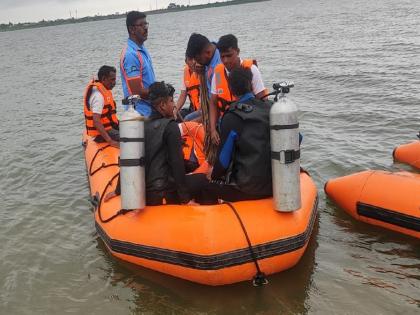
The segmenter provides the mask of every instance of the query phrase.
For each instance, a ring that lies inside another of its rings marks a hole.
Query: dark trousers
[[[112,138],[111,139],[118,142],[119,140],[119,131],[115,129],[112,129],[107,131],[108,135]],[[102,135],[99,135],[94,138],[94,141],[98,143],[102,143],[106,142]]]
[[[213,182],[206,186],[203,190],[201,194],[199,202],[206,205],[216,204],[220,198],[225,201],[233,202],[237,201],[254,200],[267,198],[271,196],[252,195],[241,191],[234,185],[220,183],[215,183]]]
[[[201,200],[202,196],[202,192],[209,184],[205,174],[191,174],[185,176],[185,180],[186,188],[190,195],[192,199]],[[166,204],[180,204],[181,202],[177,192],[174,190],[170,190],[166,191],[146,191],[146,205],[151,206],[162,205],[165,198]],[[120,178],[118,178],[117,186],[115,191],[117,195],[121,195],[120,184]]]
[[[209,182],[207,179],[205,174],[191,174],[185,176],[185,180],[186,188],[191,198],[197,201],[201,199],[203,189],[208,186]],[[181,201],[176,190],[171,191],[147,191],[146,196],[146,202],[148,206],[162,205],[165,198],[166,204],[181,204]]]

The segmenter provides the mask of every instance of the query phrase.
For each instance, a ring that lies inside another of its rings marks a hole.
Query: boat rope
[[[98,216],[101,222],[103,223],[107,223],[111,221],[115,218],[120,215],[123,215],[133,210],[121,209],[119,211],[109,218],[105,219],[102,218],[101,209],[102,202],[108,188],[109,187],[111,186],[114,179],[118,177],[120,173],[118,172],[109,180],[98,200],[97,204],[95,204],[95,207],[98,212]],[[104,163],[94,171],[92,171],[92,167],[98,154],[108,147],[112,147],[109,145],[107,145],[103,147],[98,149],[97,150],[95,154],[89,167],[89,176],[93,176],[96,173],[102,169],[104,169],[113,166],[119,166],[119,164],[117,163],[108,164],[108,165],[104,164]]]
[[[239,222],[246,239],[252,259],[256,267],[257,271],[257,272],[253,279],[253,285],[256,286],[260,286],[268,284],[268,280],[265,275],[261,270],[259,265],[258,260],[254,251],[248,234],[244,224],[238,213],[236,209],[232,204],[228,202],[224,202],[224,205],[225,204],[231,208]]]
[[[118,210],[115,214],[110,217],[106,219],[103,219],[101,213],[101,207],[102,201],[105,195],[108,188],[109,187],[112,185],[113,180],[119,176],[121,174],[118,172],[109,180],[102,193],[100,196],[97,208],[98,214],[99,220],[100,218],[101,223],[107,223],[111,221],[120,215],[124,215],[129,212],[133,211],[133,209],[122,209]]]
[[[210,134],[210,112],[209,114],[210,108],[210,101],[207,88],[207,79],[205,73],[200,73],[200,100],[202,115],[203,124],[205,132],[204,151],[206,158],[210,165],[214,165],[217,158],[217,154],[218,146],[212,143]]]
[[[119,166],[119,164],[118,163],[114,163],[106,165],[105,163],[101,163],[103,164],[95,170],[93,172],[92,169],[93,165],[95,161],[95,160],[99,153],[100,152],[109,147],[112,147],[109,145],[107,145],[103,147],[98,149],[95,154],[90,165],[89,170],[89,176],[92,176],[98,172],[99,170],[113,166]]]

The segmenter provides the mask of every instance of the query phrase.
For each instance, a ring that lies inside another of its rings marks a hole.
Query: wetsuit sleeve
[[[181,203],[186,203],[190,201],[190,196],[188,191],[186,187],[184,157],[183,159],[182,146],[182,140],[179,129],[178,125],[175,121],[171,121],[167,126],[164,133],[164,142],[167,148],[168,156],[168,160],[170,167],[172,176],[174,179],[178,195],[180,199]]]
[[[220,179],[220,178],[225,175],[230,165],[233,158],[235,146],[235,142],[239,139],[242,129],[242,121],[237,115],[230,113],[226,113],[222,121],[220,138],[221,136],[221,143],[219,147],[217,157],[212,173],[212,180]]]

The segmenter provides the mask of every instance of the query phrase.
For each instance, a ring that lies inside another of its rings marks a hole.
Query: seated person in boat
[[[182,140],[179,126],[175,119],[174,111],[175,107],[173,96],[175,89],[170,85],[160,82],[154,82],[149,89],[149,98],[154,110],[149,120],[145,122],[145,159],[146,181],[146,204],[150,206],[163,204],[165,199],[166,204],[185,204],[200,195],[202,188],[209,184],[205,174],[196,174],[186,175],[182,147]],[[108,195],[105,199],[107,200],[120,193],[118,183],[116,192]]]
[[[196,64],[195,60],[186,56],[185,61],[186,65],[184,67],[183,74],[183,78],[181,92],[176,105],[176,111],[179,112],[186,122],[197,118],[201,116],[200,105],[200,80],[195,68]],[[182,109],[182,108],[186,101],[187,97],[189,98],[190,104],[189,108],[186,110]]]
[[[212,183],[203,191],[203,195],[206,199],[205,203],[213,203],[220,199],[227,201],[234,201],[260,199],[272,196],[272,183],[269,114],[272,102],[257,99],[252,91],[252,73],[250,69],[239,67],[232,70],[229,77],[229,86],[233,94],[238,100],[231,104],[221,120],[221,144],[218,150],[217,159],[211,174]]]
[[[268,94],[268,90],[265,88],[260,71],[258,69],[256,60],[250,59],[240,59],[240,50],[238,46],[238,40],[233,34],[230,34],[220,37],[217,46],[221,56],[222,63],[216,66],[212,80],[211,85],[210,105],[209,109],[211,138],[213,143],[219,144],[220,140],[219,135],[216,128],[218,119],[222,116],[232,102],[236,100],[229,88],[228,81],[229,74],[233,69],[241,67],[243,68],[250,69],[253,75],[252,80],[252,89],[251,91],[257,99],[262,99]]]
[[[118,120],[116,114],[116,104],[113,97],[112,90],[116,83],[116,70],[114,67],[103,65],[98,72],[98,80],[92,80],[86,87],[84,95],[84,110],[86,130],[88,135],[93,137],[96,142],[101,143],[106,142],[110,145],[117,148],[119,147],[119,143]]]

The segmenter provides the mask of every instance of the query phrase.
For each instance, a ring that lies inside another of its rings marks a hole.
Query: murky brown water
[[[125,20],[115,20],[4,33],[0,33],[0,108],[1,112],[0,195],[1,226],[0,233],[0,314],[59,314],[64,313],[93,314],[247,314],[345,313],[350,314],[415,314],[420,312],[420,245],[418,240],[356,222],[326,199],[322,187],[327,179],[370,168],[393,170],[407,167],[393,164],[391,153],[395,146],[413,139],[419,128],[420,44],[420,12],[417,0],[351,1],[282,1],[151,16],[148,47],[153,57],[158,79],[180,86],[184,49],[191,31],[202,32],[215,39],[229,31],[238,35],[243,57],[256,57],[267,85],[282,79],[292,79],[297,84],[291,95],[301,110],[301,129],[304,135],[302,165],[310,171],[320,190],[320,217],[307,251],[299,265],[289,271],[270,277],[270,285],[256,289],[248,282],[221,288],[208,288],[121,263],[110,256],[96,234],[90,209],[81,140],[83,125],[81,98],[85,84],[103,63],[118,65],[119,53],[126,39]],[[119,83],[114,92],[119,100],[122,94]]]

